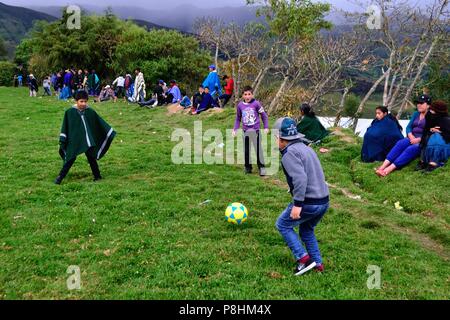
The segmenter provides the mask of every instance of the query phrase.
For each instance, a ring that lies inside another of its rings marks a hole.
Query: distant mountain
[[[257,7],[253,6],[230,7],[210,8],[200,8],[193,5],[182,5],[171,8],[157,7],[150,5],[146,8],[120,5],[111,7],[112,12],[122,19],[131,19],[142,22],[147,21],[152,21],[149,23],[172,29],[176,29],[188,33],[193,33],[193,25],[196,19],[204,17],[213,17],[220,18],[226,23],[233,22],[242,25],[250,21],[264,21],[264,17],[257,17]],[[54,6],[30,6],[30,8],[58,17],[62,16],[62,7]],[[345,20],[342,13],[336,9],[327,16],[327,19],[338,25],[344,24]],[[106,7],[91,5],[81,5],[80,7],[89,14],[104,14]]]
[[[234,21],[238,24],[243,24],[249,21],[261,19],[256,17],[256,8],[247,6],[239,7],[226,7],[210,9],[206,8],[199,8],[193,5],[184,5],[171,8],[157,7],[159,8],[145,8],[121,5],[123,6],[111,6],[112,12],[122,19],[131,19],[139,21],[151,21],[151,23],[171,29],[176,29],[188,33],[192,33],[192,27],[195,20],[202,17],[216,17],[221,18],[226,22],[230,22]],[[62,11],[62,7],[52,6],[28,6],[31,8],[57,17],[61,17]],[[81,5],[80,7],[88,13],[103,14],[107,7],[91,5]]]
[[[10,6],[0,2],[0,35],[6,42],[6,46],[9,53],[11,55],[15,47],[32,27],[34,22],[39,20],[52,21],[56,20],[55,17],[44,13],[22,7]]]

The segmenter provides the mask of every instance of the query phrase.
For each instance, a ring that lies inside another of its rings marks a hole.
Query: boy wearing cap
[[[296,122],[290,118],[281,118],[276,123],[274,129],[278,131],[277,140],[282,157],[282,166],[288,182],[293,201],[281,215],[276,222],[276,226],[288,246],[291,250],[297,262],[297,266],[294,271],[294,276],[300,276],[311,270],[315,269],[321,273],[324,269],[322,259],[317,240],[314,231],[317,226],[329,208],[329,191],[321,164],[315,151],[301,142],[304,136],[298,133]],[[299,230],[299,236],[294,230],[297,226]],[[306,248],[302,246],[302,241]]]
[[[94,176],[94,182],[102,179],[97,161],[104,157],[108,150],[116,134],[116,133],[96,112],[87,105],[89,97],[87,91],[78,91],[75,96],[76,105],[69,109],[65,113],[60,136],[60,155],[64,161],[63,167],[55,181],[57,185],[61,184],[64,179],[75,162],[78,155],[85,153]]]

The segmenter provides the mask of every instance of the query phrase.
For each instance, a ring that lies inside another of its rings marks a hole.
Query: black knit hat
[[[418,104],[427,103],[429,105],[431,105],[432,101],[432,98],[429,96],[425,94],[418,96],[414,101],[414,103]]]

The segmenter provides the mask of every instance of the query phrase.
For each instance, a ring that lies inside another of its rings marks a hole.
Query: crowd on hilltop
[[[171,80],[167,83],[161,79],[154,84],[149,86],[140,68],[136,68],[133,75],[129,72],[119,75],[111,82],[101,81],[100,77],[95,70],[70,68],[58,71],[44,77],[42,81],[43,95],[51,96],[55,95],[62,100],[74,99],[76,93],[81,90],[85,91],[93,98],[94,102],[115,101],[122,99],[127,102],[150,108],[171,104],[178,104],[191,110],[192,114],[198,114],[211,108],[222,108],[226,106],[233,95],[234,89],[234,80],[226,75],[220,79],[215,65],[209,67],[210,72],[204,81],[199,87],[198,91],[189,96],[186,92],[181,90],[176,80]],[[39,82],[32,73],[26,77],[26,83],[29,87],[30,97],[36,97],[39,91]],[[23,86],[23,75],[14,75],[15,86],[19,87]],[[151,91],[147,90],[151,86]]]

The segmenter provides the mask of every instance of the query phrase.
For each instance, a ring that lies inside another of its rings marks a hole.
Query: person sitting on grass
[[[234,90],[234,80],[226,75],[223,78],[223,82],[224,80],[226,84],[224,88],[225,92],[225,93],[221,95],[218,99],[218,103],[221,108],[224,108],[227,104],[231,98],[233,94]]]
[[[403,129],[396,118],[391,114],[389,112],[388,108],[384,106],[380,106],[376,108],[376,118],[368,129],[365,135],[362,150],[362,161],[368,163],[379,161],[384,161],[389,153],[399,140],[403,140]]]
[[[180,107],[181,106],[185,109],[187,109],[191,107],[192,107],[192,103],[188,96],[183,92],[182,93],[183,97],[180,103]]]
[[[147,101],[138,102],[138,104],[142,107],[147,107],[151,109],[159,105],[161,106],[164,102],[165,98],[164,99],[164,94],[162,86],[162,84],[158,81],[153,91],[153,94],[151,99]]]
[[[212,96],[211,97],[210,91],[208,87],[205,87],[204,90],[201,101],[198,107],[195,111],[192,112],[193,115],[197,115],[209,109],[217,107],[216,102]]]
[[[103,102],[108,101],[112,99],[115,102],[113,103],[117,102],[117,95],[116,97],[114,90],[110,87],[112,86],[108,85],[102,89],[99,96],[97,100],[97,102]],[[95,100],[94,101],[95,103]]]
[[[295,121],[290,118],[282,118],[277,120],[273,129],[277,130],[276,137],[282,157],[281,163],[289,185],[292,198],[292,202],[277,220],[276,226],[297,261],[297,266],[294,271],[294,276],[300,276],[313,269],[319,272],[323,272],[324,268],[320,250],[314,231],[316,227],[329,209],[330,195],[329,190],[319,158],[313,149],[305,145],[302,141],[303,136],[298,133]],[[294,231],[295,227],[299,227],[299,235]],[[302,241],[306,248],[302,246]]]
[[[305,103],[301,107],[301,114],[302,118],[297,127],[298,132],[304,135],[306,139],[312,143],[317,143],[322,140],[330,134],[324,127],[316,116],[312,109],[310,105]]]
[[[165,99],[164,104],[173,104],[180,103],[182,99],[181,91],[180,90],[175,80],[171,80],[170,83],[170,89],[167,91]]]
[[[425,94],[416,99],[416,102],[418,111],[414,113],[413,117],[407,127],[407,138],[400,140],[390,152],[381,167],[376,170],[376,174],[381,177],[386,177],[394,171],[398,169],[401,169],[420,156],[421,150],[420,145],[426,125],[426,115],[429,109],[431,102],[431,98]]]
[[[432,103],[430,110],[426,117],[426,125],[424,134],[422,138],[421,146],[422,150],[421,156],[421,160],[417,167],[417,170],[423,170],[426,172],[431,172],[445,165],[450,157],[450,119],[446,102],[439,100]]]
[[[192,98],[192,107],[191,109],[192,113],[196,112],[200,105],[204,96],[205,89],[204,89],[203,85],[200,85],[198,89],[198,92],[195,93]]]
[[[77,104],[65,112],[60,137],[60,155],[64,161],[64,165],[55,181],[57,185],[61,184],[64,179],[75,162],[78,155],[85,153],[94,176],[94,182],[102,179],[98,165],[96,161],[102,159],[107,152],[117,133],[92,109],[87,105],[89,97],[87,91],[81,90],[76,93],[75,98]]]

